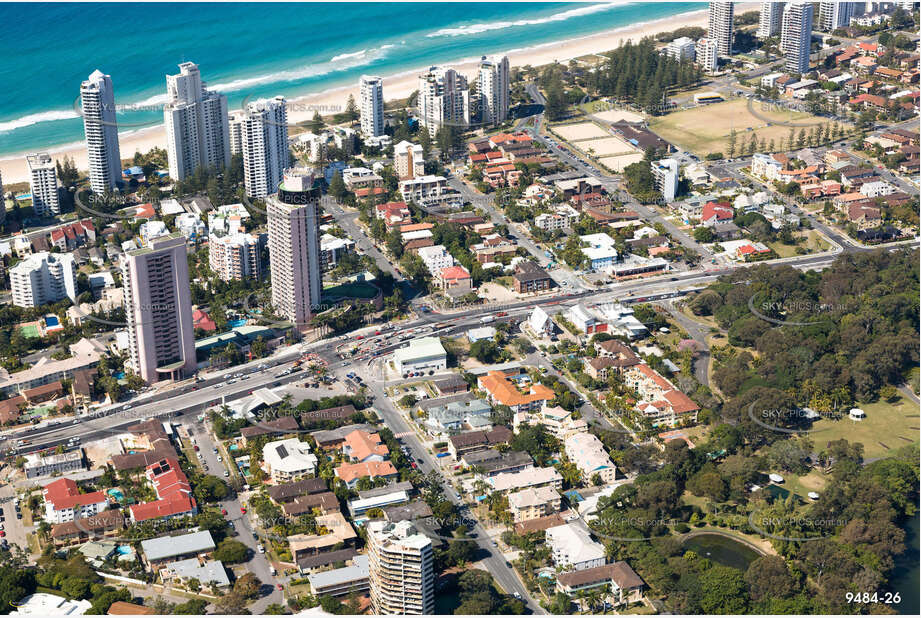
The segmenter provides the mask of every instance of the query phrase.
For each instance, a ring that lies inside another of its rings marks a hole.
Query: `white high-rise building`
[[[717,71],[718,65],[718,55],[717,46],[715,42],[707,38],[702,38],[697,41],[695,49],[695,61],[704,73],[711,74]]]
[[[115,189],[117,181],[121,178],[121,164],[113,86],[110,76],[96,70],[81,85],[81,105],[83,117],[88,159],[90,185],[94,193],[101,194]]]
[[[851,17],[853,16],[855,2],[821,2],[819,9],[820,12],[818,25],[818,29],[830,32],[838,28],[843,28],[849,26]]]
[[[734,17],[734,4],[731,2],[710,2],[708,13],[708,31],[707,38],[715,42],[717,47],[717,53],[721,56],[730,56],[732,52],[734,25],[733,21]]]
[[[369,555],[369,578],[372,613],[384,615],[411,615],[432,614],[434,610],[434,584],[433,553],[431,540],[417,530],[410,521],[391,523],[384,521],[372,521],[367,524]]]
[[[507,56],[497,56],[489,58],[483,56],[479,65],[478,80],[478,91],[480,103],[481,121],[486,124],[497,125],[507,120],[510,102],[509,62]]]
[[[21,307],[37,307],[67,298],[76,300],[76,267],[73,255],[69,253],[57,254],[38,252],[27,257],[9,270],[13,305]]]
[[[376,137],[384,134],[384,106],[382,78],[377,76],[365,76],[360,77],[360,120],[361,130],[365,137]]]
[[[394,146],[394,170],[397,176],[400,180],[409,179],[420,177],[425,175],[424,162],[424,151],[421,145],[412,143],[404,140]]]
[[[787,4],[784,10],[781,43],[781,48],[785,56],[785,63],[784,68],[788,73],[801,74],[808,72],[809,66],[814,9],[810,2],[796,1]]]
[[[688,37],[680,37],[668,43],[666,47],[666,52],[669,57],[679,61],[684,60],[694,61],[695,57],[695,41]]]
[[[186,62],[179,65],[180,74],[166,76],[168,101],[164,109],[164,116],[167,139],[169,170],[170,177],[175,180],[183,180],[200,166],[217,169],[229,166],[231,154],[227,97],[219,93],[207,90],[196,63]]]
[[[242,140],[243,114],[238,113],[236,114],[230,114],[228,119],[229,129],[230,147],[231,155],[242,153]]]
[[[125,306],[129,345],[129,367],[148,384],[167,379],[184,379],[194,375],[197,369],[186,240],[179,232],[152,239],[145,248],[127,252],[122,256],[121,267],[125,290]]]
[[[261,248],[262,244],[259,236],[241,231],[222,235],[213,233],[209,236],[209,264],[211,269],[222,281],[239,280],[254,278],[261,278],[263,270],[261,255]]]
[[[430,134],[433,138],[443,125],[468,127],[470,121],[470,106],[468,86],[466,78],[450,68],[432,66],[426,74],[420,76],[418,82],[418,109],[421,124],[429,130]]]
[[[247,104],[242,121],[241,134],[241,151],[243,156],[244,182],[247,196],[254,198],[263,198],[277,191],[285,170],[290,163],[286,103],[284,97],[278,96],[271,99],[264,99]]]
[[[768,2],[762,2],[760,7],[759,22],[757,33],[758,38],[765,38],[777,36],[781,33],[783,11],[785,2]]]
[[[36,215],[43,216],[60,215],[60,204],[56,168],[49,154],[43,152],[30,155],[26,157],[30,173],[30,181],[33,209]]]
[[[275,314],[290,320],[298,330],[307,330],[313,311],[320,302],[322,289],[319,223],[319,209],[320,189],[315,187],[312,174],[307,169],[289,169],[284,172],[283,182],[278,188],[278,193],[267,197],[269,252],[272,294],[271,298]]]
[[[656,189],[662,193],[664,199],[670,202],[674,200],[677,192],[679,169],[679,164],[677,160],[669,158],[651,162],[651,167]]]

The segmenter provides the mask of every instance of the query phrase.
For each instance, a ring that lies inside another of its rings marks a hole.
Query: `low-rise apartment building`
[[[529,488],[516,492],[508,494],[509,509],[512,514],[514,524],[535,519],[560,511],[561,499],[559,492],[554,487],[546,486],[537,488]]]

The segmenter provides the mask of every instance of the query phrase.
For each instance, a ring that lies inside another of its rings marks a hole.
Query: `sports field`
[[[698,155],[720,152],[726,153],[728,136],[733,129],[737,132],[737,147],[750,142],[752,134],[756,135],[758,141],[765,140],[768,145],[773,140],[777,149],[781,139],[787,140],[791,126],[776,123],[797,123],[794,129],[798,135],[801,128],[811,131],[811,125],[832,124],[829,120],[802,112],[786,110],[764,110],[759,103],[754,103],[758,117],[749,110],[749,101],[745,99],[735,99],[729,101],[697,107],[693,109],[670,113],[662,117],[650,119],[649,126],[653,131],[664,139]]]
[[[578,143],[579,148],[586,152],[590,152],[595,156],[601,156],[623,154],[634,153],[638,151],[633,145],[618,137],[613,136],[604,138],[582,141]]]
[[[591,122],[584,122],[565,125],[551,126],[552,130],[564,139],[568,141],[574,141],[608,137],[610,134],[599,126]]]
[[[594,114],[595,117],[612,123],[620,121],[624,121],[634,123],[642,122],[644,119],[643,115],[624,110],[609,110]]]
[[[644,153],[634,153],[615,156],[603,157],[598,159],[598,162],[616,173],[620,172],[627,166],[642,160],[644,157]]]

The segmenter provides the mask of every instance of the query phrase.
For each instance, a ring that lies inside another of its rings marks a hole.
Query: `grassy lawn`
[[[801,476],[784,475],[785,482],[783,486],[788,490],[800,496],[803,500],[808,501],[807,493],[812,492],[821,492],[827,484],[827,477],[821,472],[817,470],[812,470],[805,475]]]
[[[323,296],[331,299],[340,298],[354,298],[371,299],[377,296],[379,292],[378,288],[368,283],[358,282],[352,283],[344,283],[336,286],[328,287],[323,290]]]
[[[821,450],[827,442],[844,438],[852,443],[857,442],[864,444],[864,458],[886,457],[890,452],[910,444],[918,445],[919,423],[919,409],[905,398],[900,398],[896,403],[890,404],[883,401],[861,405],[867,416],[865,420],[856,422],[846,418],[837,421],[824,419],[817,422],[809,436],[814,441],[817,450]]]
[[[759,141],[763,138],[768,144],[773,139],[777,145],[782,137],[786,139],[791,129],[787,126],[767,123],[749,111],[747,99],[734,99],[723,102],[672,113],[650,120],[650,128],[663,138],[699,155],[727,151],[727,138],[734,128],[737,134],[737,147],[750,141],[752,134],[756,134]],[[823,124],[825,120],[803,112],[789,111],[767,111],[759,108],[757,113],[773,122],[790,122],[803,123],[814,117],[816,124]],[[796,127],[797,134],[801,128]]]
[[[790,245],[777,241],[766,243],[779,257],[784,258],[798,255],[796,251],[798,247],[804,247],[808,253],[817,253],[827,251],[830,247],[829,245],[816,230],[810,230],[793,233],[795,237],[804,239],[803,244],[796,244]]]

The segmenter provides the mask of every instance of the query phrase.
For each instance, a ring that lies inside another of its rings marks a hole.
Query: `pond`
[[[687,539],[682,545],[688,550],[692,550],[702,557],[708,558],[716,563],[738,569],[744,572],[748,567],[750,563],[760,556],[758,552],[746,545],[723,535],[710,533],[706,533]]]

